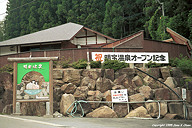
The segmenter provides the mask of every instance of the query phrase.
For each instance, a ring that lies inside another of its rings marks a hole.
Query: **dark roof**
[[[87,28],[82,25],[77,24],[73,23],[68,23],[61,25],[47,29],[33,33],[22,36],[7,40],[0,42],[0,46],[9,46],[13,45],[30,44],[41,43],[50,42],[61,41],[74,39],[72,38],[82,29],[86,29],[91,30],[91,31],[96,33],[107,38],[114,40],[113,38],[106,36],[100,33],[93,30]]]
[[[83,26],[78,24],[72,23],[68,23],[58,26],[47,29],[33,33],[18,37],[4,41],[0,42],[0,46],[14,45],[27,44],[36,43],[47,42],[58,41],[65,40],[69,40],[78,32],[83,28]]]

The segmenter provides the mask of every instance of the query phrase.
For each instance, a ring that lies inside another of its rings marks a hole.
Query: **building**
[[[18,53],[30,51],[57,49],[76,48],[87,47],[94,47],[94,45],[98,46],[102,45],[106,43],[109,43],[116,40],[116,39],[110,37],[102,34],[96,31],[90,29],[78,24],[72,23],[67,23],[65,24],[47,29],[30,34],[11,39],[4,41],[0,42],[0,55],[16,54]]]
[[[191,57],[191,50],[192,48],[189,40],[175,32],[169,28],[167,28],[167,32],[169,33],[172,38],[168,40],[160,41],[152,40],[144,38],[144,31],[140,31],[118,40],[100,33],[78,24],[72,23],[67,23],[62,25],[54,27],[44,30],[15,38],[0,42],[0,66],[7,64],[7,58],[12,57],[30,57],[28,56],[37,57],[50,57],[57,56],[61,59],[63,57],[67,59],[70,58],[72,62],[76,61],[80,59],[87,59],[88,56],[91,61],[91,53],[94,52],[168,52],[170,58],[178,57],[181,55]]]

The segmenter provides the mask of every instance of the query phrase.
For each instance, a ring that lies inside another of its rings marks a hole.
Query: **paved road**
[[[171,127],[178,128],[182,127],[185,128],[192,128],[192,120],[155,120],[157,119],[151,120],[131,119],[117,118],[65,118],[67,117],[61,118],[48,118],[38,117],[24,116],[20,116],[16,117],[14,116],[0,115],[0,128],[161,128],[173,128]]]

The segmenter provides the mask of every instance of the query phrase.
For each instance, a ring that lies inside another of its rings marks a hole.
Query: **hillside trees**
[[[156,40],[163,40],[169,38],[169,35],[165,32],[165,28],[168,27],[172,29],[187,38],[192,39],[192,19],[192,7],[188,0],[158,0],[164,3],[164,8],[165,16],[162,16],[162,6],[155,0],[100,0],[47,0],[43,1],[35,0],[8,0],[7,13],[3,28],[5,29],[3,39],[8,39],[27,34],[70,22],[78,23],[92,29],[103,33],[109,36],[116,38],[121,38],[131,34],[140,30],[145,30],[145,37],[150,38]]]

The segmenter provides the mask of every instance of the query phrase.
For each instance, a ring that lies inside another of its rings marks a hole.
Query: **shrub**
[[[59,65],[63,68],[67,68],[71,65],[70,64],[71,59],[69,58],[70,59],[65,59],[65,57],[62,57],[61,60],[57,61],[54,61],[53,64],[54,69],[57,65]]]
[[[6,65],[0,68],[0,72],[7,72],[12,73],[13,72],[13,68],[12,64],[6,64]]]
[[[192,75],[192,60],[187,58],[188,57],[183,57],[180,59],[176,58],[176,63],[177,61],[176,66],[178,67],[185,73],[189,75]]]
[[[71,66],[76,69],[85,69],[87,66],[87,61],[83,59],[81,59],[76,62],[72,63],[72,65]]]
[[[101,61],[91,61],[90,64],[91,68],[101,68]]]
[[[116,71],[123,68],[128,67],[128,64],[124,62],[121,62],[117,60],[113,60],[105,59],[104,63],[103,64],[103,68],[106,69],[114,69],[114,71]]]
[[[151,61],[149,62],[145,65],[149,67],[147,68],[151,68],[160,67],[163,65],[159,63],[156,63]]]

